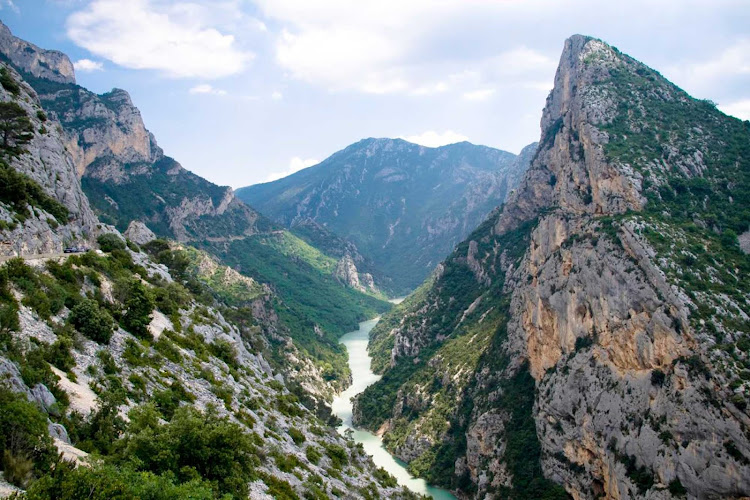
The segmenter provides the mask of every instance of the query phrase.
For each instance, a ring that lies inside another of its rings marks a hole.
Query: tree
[[[21,147],[29,142],[33,137],[33,125],[24,109],[17,102],[0,102],[0,137],[2,137],[2,151],[11,154],[20,154],[22,151]]]
[[[151,336],[147,328],[151,321],[151,317],[154,306],[154,300],[149,290],[138,280],[133,280],[130,285],[127,298],[125,302],[126,311],[122,319],[122,324],[125,329],[135,336],[142,338],[149,338]]]
[[[108,233],[100,235],[97,239],[100,249],[104,252],[111,252],[118,249],[120,250],[124,250],[126,246],[125,242],[117,235],[113,233]]]
[[[96,342],[104,344],[108,343],[113,332],[114,321],[109,313],[100,307],[96,301],[89,299],[84,299],[72,308],[69,318],[70,323],[85,336]]]
[[[24,395],[14,393],[4,386],[0,386],[0,466],[5,472],[5,477],[10,479],[8,472],[13,470],[15,483],[20,486],[25,486],[29,480],[31,471],[26,468],[25,464],[31,462],[34,471],[38,476],[48,471],[56,456],[56,452],[52,440],[47,431],[47,416],[35,405],[27,400]]]

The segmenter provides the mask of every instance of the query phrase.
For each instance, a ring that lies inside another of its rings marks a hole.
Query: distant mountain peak
[[[76,84],[74,68],[68,56],[61,52],[54,50],[47,50],[14,36],[9,28],[0,21],[0,53],[17,67],[37,78],[42,78],[60,83]]]
[[[285,225],[292,226],[301,220],[312,219],[340,237],[352,241],[365,257],[369,257],[384,275],[391,278],[399,293],[414,287],[451,251],[454,245],[479,224],[490,211],[504,202],[509,192],[517,185],[531,158],[465,142],[434,148],[429,148],[396,138],[366,138],[334,154],[319,164],[274,182],[238,189],[238,197]]]

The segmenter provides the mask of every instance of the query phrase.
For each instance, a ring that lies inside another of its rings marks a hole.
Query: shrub
[[[69,371],[76,365],[75,360],[71,352],[73,345],[73,341],[71,338],[63,336],[59,336],[57,341],[52,344],[46,351],[44,354],[45,360],[59,369],[65,371]]]
[[[102,349],[97,351],[96,355],[102,365],[102,369],[106,375],[112,375],[119,374],[121,370],[118,366],[114,358],[110,352]]]
[[[98,452],[106,455],[111,453],[115,448],[116,443],[126,428],[126,423],[120,416],[116,405],[109,401],[105,401],[98,410],[91,414],[86,422],[81,423],[77,431],[79,440],[76,444],[77,447],[88,452]]]
[[[125,242],[116,234],[112,233],[106,233],[99,236],[97,240],[101,250],[108,253],[114,250],[125,250],[126,246]]]
[[[0,102],[0,137],[2,137],[2,143],[0,147],[3,153],[13,156],[19,155],[24,152],[22,146],[28,143],[33,137],[34,127],[25,110],[16,102]]]
[[[15,96],[17,96],[20,92],[20,87],[16,81],[15,81],[6,67],[0,67],[0,85],[6,90]]]
[[[134,242],[129,239],[126,239],[126,244],[128,248],[134,252],[140,252],[140,247]]]
[[[24,498],[28,500],[45,500],[51,498],[59,500],[77,500],[83,498],[91,500],[105,500],[135,498],[154,500],[167,500],[187,498],[194,500],[210,500],[216,498],[211,485],[199,479],[194,479],[182,484],[176,484],[173,475],[158,475],[148,472],[137,472],[127,467],[120,469],[112,465],[104,464],[95,464],[90,467],[77,467],[67,462],[60,462],[51,474],[34,483],[27,492]]]
[[[12,332],[16,332],[20,330],[20,325],[18,313],[18,307],[15,301],[12,303],[0,303],[0,348],[6,348],[9,346]]]
[[[96,301],[89,299],[82,299],[71,311],[69,318],[70,323],[79,331],[88,338],[101,344],[108,344],[113,332],[114,321],[109,313],[104,309],[100,308]]]
[[[314,446],[308,446],[305,451],[306,456],[309,462],[313,464],[317,465],[320,460],[322,456],[321,452]]]
[[[150,325],[152,312],[154,308],[154,300],[149,290],[138,280],[134,280],[130,282],[125,303],[126,311],[122,319],[122,326],[132,334],[140,338],[153,338],[148,329],[149,323]]]
[[[670,482],[668,486],[669,492],[674,496],[682,497],[687,494],[687,490],[682,484],[678,477]]]
[[[205,414],[192,407],[185,407],[178,409],[168,424],[159,424],[158,414],[149,406],[132,412],[130,416],[134,432],[126,438],[126,443],[118,455],[118,459],[137,464],[138,469],[159,474],[171,474],[181,482],[200,477],[215,483],[221,493],[233,495],[238,498],[248,498],[247,483],[255,478],[254,467],[260,464],[250,437],[239,425],[219,416],[210,408]]]
[[[165,336],[167,335],[162,335],[154,344],[154,349],[161,354],[167,359],[175,363],[179,363],[182,359],[179,349],[175,346],[176,345]]]
[[[155,289],[154,296],[155,306],[167,316],[171,316],[177,314],[181,308],[185,308],[190,303],[190,296],[187,290],[180,284],[173,282]]]
[[[336,445],[329,444],[325,443],[324,446],[326,453],[331,460],[332,466],[336,469],[340,469],[344,466],[348,464],[349,460],[346,451],[343,447]]]
[[[659,369],[656,369],[651,372],[651,381],[652,385],[658,386],[662,386],[664,382],[666,377],[663,371]]]
[[[290,427],[288,431],[289,436],[291,437],[295,444],[299,445],[306,441],[306,437],[305,436],[301,431],[296,428],[292,427]]]
[[[24,211],[27,205],[37,206],[49,213],[59,222],[66,222],[68,218],[69,212],[67,208],[45,192],[41,186],[32,179],[24,174],[17,171],[4,162],[0,162],[0,200],[11,205],[18,211]]]
[[[4,479],[10,483],[22,488],[27,488],[33,478],[33,462],[26,454],[18,455],[13,454],[10,450],[6,449],[3,453],[2,458],[2,467]]]
[[[33,471],[38,475],[48,471],[56,456],[56,451],[47,430],[47,416],[35,405],[27,400],[25,396],[15,393],[4,387],[0,386],[0,454],[7,479],[16,481],[16,485],[23,487],[27,480],[29,471],[27,460],[33,464]]]
[[[194,396],[186,390],[184,386],[179,381],[175,381],[167,388],[154,394],[153,399],[156,407],[166,419],[171,419],[175,413],[181,401],[186,401],[191,402],[195,400]]]
[[[584,349],[590,348],[593,344],[593,339],[588,336],[580,337],[576,338],[575,347],[575,351],[577,352]]]
[[[234,346],[229,342],[223,339],[216,339],[209,347],[212,354],[223,361],[229,366],[234,368],[238,368],[237,352]]]

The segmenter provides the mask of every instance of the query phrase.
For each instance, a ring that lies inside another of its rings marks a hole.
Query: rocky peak
[[[108,93],[97,95],[80,87],[71,86],[62,88],[53,93],[40,96],[50,109],[64,125],[67,138],[67,146],[74,159],[79,176],[85,175],[90,166],[96,162],[96,167],[87,173],[103,179],[121,183],[127,178],[127,174],[120,165],[143,162],[150,163],[159,160],[163,155],[152,134],[146,129],[139,110],[134,106],[128,93],[120,89],[114,89]],[[71,101],[77,101],[77,106],[62,107],[55,104]]]
[[[750,266],[743,249],[748,217],[745,200],[749,191],[750,125],[724,115],[710,102],[693,99],[654,71],[595,38],[575,36],[567,40],[541,122],[540,146],[523,180],[502,211],[494,212],[444,263],[444,269],[371,331],[371,351],[385,375],[359,398],[355,422],[385,433],[386,446],[407,461],[414,460],[430,479],[438,482],[453,473],[462,498],[565,498],[558,484],[573,498],[743,498],[750,494],[750,457],[747,368],[750,337],[747,281],[740,270]],[[527,489],[531,466],[542,472],[533,493]],[[452,428],[444,432],[427,423],[451,420]],[[483,332],[493,332],[483,348],[477,341]],[[479,350],[480,362],[459,365]],[[445,400],[460,402],[446,412]]]
[[[0,22],[0,52],[17,67],[38,78],[42,78],[60,83],[75,83],[74,67],[69,58],[60,51],[41,49],[35,45],[15,37],[6,25]]]
[[[126,238],[139,245],[143,245],[156,239],[156,235],[149,229],[147,225],[142,222],[134,220],[130,222],[127,229],[123,234]]]
[[[555,78],[555,86],[548,96],[541,121],[542,134],[538,152],[525,178],[500,219],[496,231],[500,233],[538,215],[541,210],[553,207],[577,214],[616,214],[631,210],[639,210],[646,201],[640,194],[641,176],[624,165],[611,165],[603,152],[610,136],[600,127],[611,122],[617,114],[617,105],[622,98],[609,90],[606,83],[611,77],[612,70],[628,72],[637,70],[641,64],[623,55],[602,41],[579,35],[575,35],[566,40]]]

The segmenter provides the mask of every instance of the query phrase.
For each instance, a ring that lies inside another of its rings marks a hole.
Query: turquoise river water
[[[345,334],[340,341],[347,349],[349,356],[349,364],[352,374],[353,383],[349,388],[333,400],[332,407],[333,413],[339,417],[343,423],[338,430],[342,434],[351,429],[353,438],[357,443],[361,443],[376,465],[385,469],[398,480],[399,484],[403,485],[415,492],[426,495],[438,500],[456,499],[453,495],[446,490],[431,486],[422,479],[415,478],[408,472],[404,463],[393,456],[384,448],[380,437],[370,432],[355,428],[352,423],[352,398],[381,378],[370,370],[371,359],[367,351],[369,333],[379,319],[374,319],[360,323],[358,330]]]

